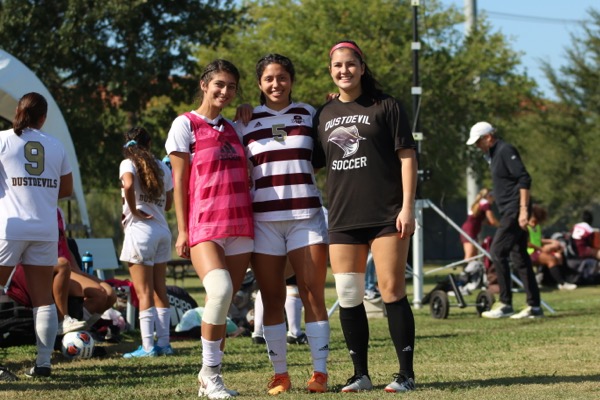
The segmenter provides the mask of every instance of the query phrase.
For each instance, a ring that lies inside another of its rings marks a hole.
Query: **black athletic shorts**
[[[388,225],[386,226],[371,227],[337,232],[329,232],[329,244],[368,244],[374,239],[387,234],[394,233],[398,233],[395,225]]]

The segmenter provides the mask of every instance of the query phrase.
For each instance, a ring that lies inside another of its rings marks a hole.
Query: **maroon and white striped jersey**
[[[316,186],[311,161],[315,138],[313,137],[312,122],[315,111],[313,107],[307,104],[294,102],[281,111],[275,111],[263,105],[254,108],[252,119],[246,126],[239,127],[242,134],[242,139],[251,167],[253,209],[255,221],[282,221],[309,218],[321,209],[320,194]]]

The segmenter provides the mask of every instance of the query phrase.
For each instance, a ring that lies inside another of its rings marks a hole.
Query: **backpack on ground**
[[[30,345],[36,343],[35,332],[34,327],[33,312],[30,308],[22,306],[13,300],[0,302],[0,348],[22,345]]]

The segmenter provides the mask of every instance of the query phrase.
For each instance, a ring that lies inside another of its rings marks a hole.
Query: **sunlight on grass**
[[[600,399],[600,349],[599,345],[600,287],[583,287],[572,292],[542,291],[543,299],[558,312],[540,320],[486,320],[478,317],[474,307],[451,307],[448,319],[432,319],[428,306],[414,311],[417,331],[415,361],[417,391],[409,394],[409,399]],[[189,399],[197,397],[196,375],[201,363],[200,344],[198,340],[179,341],[172,343],[178,354],[172,357],[126,360],[121,355],[139,345],[139,331],[126,333],[120,344],[103,344],[110,355],[103,359],[68,362],[56,351],[53,357],[53,377],[49,380],[27,380],[22,373],[32,362],[35,350],[33,345],[0,350],[3,361],[22,378],[17,383],[0,383],[0,399],[19,399]],[[331,393],[320,395],[308,395],[303,390],[312,370],[308,346],[288,346],[288,361],[293,389],[281,399],[331,399],[349,396],[337,393],[352,373],[352,365],[344,344],[337,313],[332,316],[331,352],[328,367]],[[266,398],[266,385],[272,373],[264,346],[252,344],[249,337],[228,339],[223,369],[226,385],[241,392],[240,399]],[[382,391],[398,368],[395,353],[388,334],[387,319],[370,319],[371,344],[370,353],[370,372],[375,388],[374,392],[351,394],[352,399],[377,399],[390,397]],[[203,292],[196,277],[189,276],[175,284],[187,287],[199,304],[203,304]],[[331,276],[328,276],[327,302],[330,307],[336,300]],[[514,295],[515,307],[523,307],[524,293]],[[436,277],[428,277],[425,289],[426,293],[434,286]],[[469,302],[474,303],[474,294],[466,297]],[[413,290],[409,282],[409,297]]]

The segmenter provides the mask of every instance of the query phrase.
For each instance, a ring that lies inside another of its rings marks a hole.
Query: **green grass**
[[[558,312],[539,320],[486,320],[478,317],[474,307],[451,308],[448,320],[432,320],[428,308],[415,310],[416,330],[415,370],[418,390],[401,396],[414,399],[600,399],[600,287],[584,287],[571,292],[543,291],[542,298]],[[35,350],[33,345],[0,350],[6,364],[23,379],[15,383],[0,383],[0,398],[15,399],[191,399],[197,397],[196,375],[200,366],[200,344],[197,340],[173,342],[177,356],[146,359],[124,360],[121,355],[139,345],[139,332],[130,332],[120,344],[105,345],[109,355],[103,359],[68,362],[57,352],[53,358],[53,376],[51,380],[27,380],[21,372],[31,365]],[[331,352],[328,365],[331,393],[320,395],[304,393],[303,388],[311,372],[310,354],[307,346],[288,346],[288,362],[294,388],[291,392],[280,396],[281,399],[338,399],[342,398],[363,399],[392,398],[382,390],[398,369],[394,350],[389,338],[386,318],[370,319],[370,373],[376,389],[372,392],[353,394],[336,393],[351,374],[352,368],[343,340],[337,313],[332,316]],[[224,377],[227,385],[241,392],[241,399],[266,398],[266,386],[272,370],[263,346],[253,345],[249,338],[228,339],[224,364]],[[197,279],[187,277],[183,285],[198,299],[203,298]],[[329,307],[335,302],[335,292],[330,276],[327,291]],[[524,294],[516,293],[514,305],[517,309],[524,305]],[[434,277],[428,277],[425,292],[432,288]],[[466,298],[474,303],[475,295]]]

